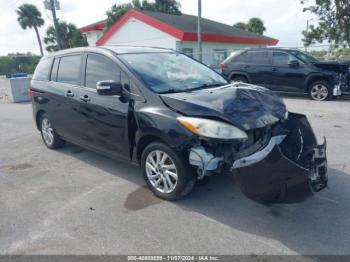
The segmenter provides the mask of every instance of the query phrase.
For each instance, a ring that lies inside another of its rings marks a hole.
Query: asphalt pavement
[[[307,114],[320,142],[325,135],[328,141],[329,187],[306,201],[298,204],[280,204],[265,206],[247,199],[240,191],[233,177],[226,175],[217,175],[210,178],[207,183],[197,186],[189,196],[177,202],[169,202],[158,199],[147,189],[137,166],[111,159],[69,144],[55,152],[45,147],[34,124],[29,103],[14,104],[0,101],[0,254],[251,254],[350,254],[350,169],[349,165],[350,139],[350,99],[325,102],[314,102],[302,96],[284,98],[291,111]]]

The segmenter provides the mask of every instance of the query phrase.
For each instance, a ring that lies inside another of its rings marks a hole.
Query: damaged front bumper
[[[192,148],[190,152],[190,163],[198,167],[198,175],[203,176],[206,172],[219,169],[223,167],[234,174],[237,181],[244,194],[251,198],[260,202],[268,203],[279,202],[298,202],[303,200],[314,193],[321,190],[327,186],[327,172],[326,139],[322,145],[318,145],[315,136],[307,119],[304,115],[290,113],[288,119],[277,128],[278,131],[271,132],[271,135],[262,148],[249,155],[242,156],[239,154],[232,153],[231,157],[227,157],[227,153],[222,156],[206,152],[204,149]]]

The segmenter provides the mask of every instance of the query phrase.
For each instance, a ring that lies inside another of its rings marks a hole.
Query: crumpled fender
[[[314,192],[319,191],[326,187],[328,182],[327,173],[326,142],[321,145],[317,145],[317,141],[309,123],[304,115],[289,113],[289,119],[283,126],[290,132],[280,144],[275,144],[263,160],[253,164],[236,169],[234,173],[237,181],[243,193],[249,197],[260,202],[267,203],[280,202],[284,201],[291,202],[299,202],[312,195]]]

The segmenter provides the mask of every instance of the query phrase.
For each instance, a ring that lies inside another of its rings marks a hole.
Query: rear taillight
[[[226,64],[222,63],[221,62],[220,66],[222,69],[226,68]]]
[[[33,97],[34,93],[32,89],[29,89],[27,93],[28,98],[32,99],[31,98]]]

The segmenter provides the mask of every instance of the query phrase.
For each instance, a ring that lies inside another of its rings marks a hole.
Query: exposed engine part
[[[246,157],[241,158],[235,161],[234,162],[231,169],[234,169],[248,166],[256,163],[262,160],[268,155],[269,155],[275,146],[280,144],[286,136],[287,135],[279,135],[281,136],[276,136],[272,137],[266,147],[265,146],[262,150],[255,153]]]
[[[198,179],[203,179],[203,178],[207,173],[207,171],[211,171],[217,169],[219,165],[219,162],[223,160],[223,157],[216,157],[212,154],[207,152],[202,146],[197,146],[190,149],[189,160],[190,164],[198,167],[197,171],[198,175]]]
[[[310,175],[310,181],[313,188],[313,189],[317,192],[324,188],[327,184],[328,179],[327,172],[327,166],[326,145],[326,140],[324,137],[324,141],[322,145],[318,145],[315,149],[314,147],[312,162],[314,167],[312,171],[313,171]]]
[[[335,85],[333,89],[333,96],[340,96],[342,94],[341,89],[341,85],[339,84],[340,85]]]

